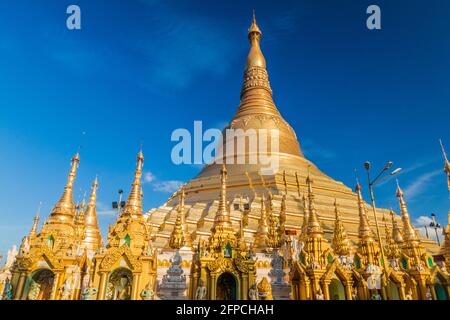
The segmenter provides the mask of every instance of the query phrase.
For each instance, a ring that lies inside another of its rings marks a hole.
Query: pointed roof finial
[[[350,253],[350,241],[347,236],[344,226],[341,220],[339,208],[337,201],[337,199],[334,200],[335,214],[335,225],[332,243],[335,253],[340,256],[348,256]]]
[[[71,162],[71,166],[68,178],[63,194],[52,210],[51,215],[50,215],[52,219],[58,219],[62,221],[73,221],[76,212],[73,200],[73,187],[80,158],[78,151],[73,157]]]
[[[356,177],[356,185],[355,190],[357,194],[358,207],[359,211],[359,236],[361,240],[368,241],[373,241],[373,236],[367,216],[367,210],[362,196],[361,187],[358,180],[358,177]]]
[[[403,225],[403,236],[405,241],[408,242],[413,241],[417,241],[419,240],[415,231],[411,224],[411,223],[410,219],[405,200],[404,199],[404,194],[401,188],[400,187],[398,179],[396,179],[397,184],[397,188],[396,195],[397,196],[399,200],[399,204],[401,212],[402,219]]]
[[[140,180],[142,175],[142,171],[144,159],[142,149],[140,149],[137,156],[137,162],[134,177],[134,182],[133,180],[131,191],[126,202],[122,215],[141,216],[142,214],[142,189]]]
[[[251,46],[249,53],[247,57],[246,69],[251,69],[249,68],[255,67],[266,68],[266,62],[260,48],[260,41],[262,36],[262,32],[257,24],[255,15],[253,12],[253,17],[251,26],[248,30],[248,38],[250,42]]]
[[[306,182],[308,189],[308,207],[309,213],[308,226],[307,233],[308,231],[308,236],[318,237],[322,237],[323,233],[323,231],[318,219],[318,218],[314,203],[314,198],[313,189],[312,187],[313,181],[310,174],[310,166],[308,166],[308,173],[307,177]]]
[[[42,204],[42,201],[40,201],[38,207],[37,211],[33,220],[33,224],[31,229],[29,233],[29,237],[31,237],[31,238],[37,235],[37,227],[38,225],[40,212]]]
[[[85,222],[85,237],[83,241],[87,249],[96,252],[103,240],[101,234],[98,223],[98,217],[96,211],[96,204],[98,184],[98,176],[96,175],[93,183],[89,201],[87,208],[86,208],[84,220]]]
[[[225,164],[223,164],[221,169],[220,172],[220,180],[221,186],[220,191],[218,211],[217,211],[214,224],[217,225],[222,225],[231,226],[231,221],[229,211],[227,207],[226,192],[227,184],[226,186],[227,176],[227,170]]]
[[[448,179],[448,189],[450,192],[450,162],[448,158],[441,139],[439,139],[440,144],[444,158],[445,162],[444,167],[444,171],[447,175]]]

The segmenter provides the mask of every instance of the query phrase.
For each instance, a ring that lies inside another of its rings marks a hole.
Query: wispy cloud
[[[163,192],[172,193],[178,190],[183,184],[183,182],[182,181],[174,180],[170,180],[168,181],[164,181],[158,182],[153,184],[153,189],[154,191]]]
[[[116,215],[117,211],[113,210],[111,206],[106,205],[104,202],[98,201],[96,206],[97,208],[97,215],[100,216],[112,216]]]
[[[146,172],[145,172],[143,176],[144,184],[152,185],[151,186],[153,191],[160,192],[168,193],[172,193],[179,189],[183,184],[183,182],[182,181],[174,180],[168,180],[166,181],[157,179],[157,178],[152,172],[148,171]]]
[[[423,192],[425,188],[430,181],[431,180],[435,177],[441,174],[441,170],[433,170],[435,171],[428,172],[421,175],[412,183],[409,185],[404,189],[404,193],[405,197],[412,198]]]
[[[150,183],[154,181],[155,179],[155,177],[153,173],[149,171],[147,172],[145,172],[143,176],[144,183]]]

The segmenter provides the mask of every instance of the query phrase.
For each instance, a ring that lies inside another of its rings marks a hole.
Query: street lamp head
[[[391,176],[399,173],[402,169],[403,168],[397,168],[390,173]]]
[[[436,216],[435,213],[432,213],[431,216],[434,217]]]
[[[119,194],[123,194],[123,190],[121,189],[119,189],[118,192]]]
[[[364,168],[367,170],[369,170],[371,165],[369,161],[366,161],[364,164]]]
[[[384,170],[387,170],[391,168],[393,164],[394,163],[390,161],[385,165]]]

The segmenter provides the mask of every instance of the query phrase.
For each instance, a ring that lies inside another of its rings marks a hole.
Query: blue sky
[[[186,181],[198,172],[199,166],[174,166],[170,159],[172,131],[177,128],[192,129],[194,120],[202,120],[204,128],[223,127],[233,115],[238,105],[243,69],[248,48],[247,33],[253,7],[263,34],[262,45],[277,106],[296,131],[305,154],[327,174],[354,187],[354,167],[362,173],[362,162],[371,160],[375,168],[381,168],[388,159],[404,169],[399,178],[405,191],[410,211],[414,219],[436,212],[439,222],[446,224],[449,201],[438,138],[442,138],[450,153],[449,119],[450,115],[450,3],[446,1],[276,1],[160,1],[156,0],[60,1],[16,1],[0,4],[0,204],[0,255],[27,233],[39,202],[43,202],[41,216],[46,217],[64,189],[71,157],[81,144],[81,157],[74,197],[79,201],[85,190],[89,191],[94,175],[99,174],[98,210],[103,233],[114,218],[109,207],[120,187],[128,193],[134,170],[136,154],[142,142],[145,158],[144,209],[162,204],[180,181]],[[375,189],[378,205],[397,209],[394,181],[389,181]],[[367,5],[377,3],[382,9],[382,30],[370,31],[365,27]],[[66,9],[69,4],[79,4],[82,14],[82,30],[71,31],[66,28]]]

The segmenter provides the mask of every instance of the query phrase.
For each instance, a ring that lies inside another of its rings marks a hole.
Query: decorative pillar
[[[398,288],[399,290],[399,294],[400,300],[404,300],[406,299],[405,286],[404,284],[400,284]]]
[[[61,273],[59,272],[55,272],[54,280],[53,282],[53,286],[50,298],[49,300],[55,300],[57,299],[57,295],[58,291]]]
[[[328,282],[323,282],[322,289],[323,287],[324,300],[330,300],[329,287],[329,282],[327,281]]]
[[[347,282],[345,285],[345,290],[346,300],[353,300],[352,293],[352,284]]]
[[[25,272],[21,272],[20,275],[17,287],[15,291],[14,300],[20,300],[20,298],[22,295],[24,288],[26,278],[26,274]]]
[[[211,274],[210,279],[210,300],[216,300],[216,287],[217,275],[215,274]]]
[[[141,274],[139,273],[135,274],[133,274],[132,286],[131,293],[131,300],[138,300],[139,287],[140,279]]]
[[[435,290],[435,286],[434,285],[430,285],[430,291],[432,295],[432,299],[434,300],[438,300],[437,298],[437,294]]]
[[[107,282],[107,276],[108,276],[107,272],[102,272],[100,277],[99,288],[97,299],[100,300],[104,300],[105,298]]]
[[[249,289],[248,282],[248,275],[246,274],[242,274],[242,287],[241,300],[248,300],[248,293]]]

